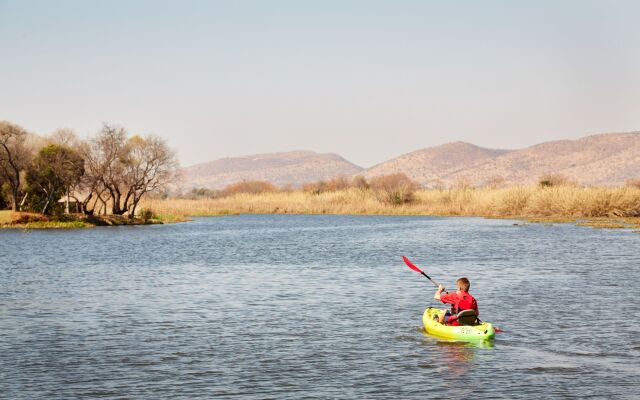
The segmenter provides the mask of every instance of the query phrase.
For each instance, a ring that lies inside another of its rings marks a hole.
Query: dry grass
[[[8,224],[13,222],[15,213],[11,211],[7,210],[0,210],[0,225]]]
[[[600,222],[584,221],[586,222],[582,222],[575,224],[578,226],[598,228],[611,229],[616,229],[633,228],[633,226],[630,226],[623,223],[615,222]]]
[[[571,222],[576,222],[581,225],[605,228],[640,228],[640,188],[629,186],[618,188],[584,188],[569,185],[548,187],[530,186],[517,186],[505,188],[486,188],[480,189],[466,188],[416,191],[411,202],[399,205],[391,205],[380,199],[371,188],[352,188],[315,194],[301,190],[268,192],[255,194],[239,193],[226,197],[211,199],[144,199],[141,208],[148,208],[157,216],[151,223],[173,222],[184,221],[186,216],[207,216],[230,215],[245,213],[262,214],[280,213],[303,214],[401,215],[472,216],[524,219],[528,221],[548,224]],[[5,226],[31,222],[46,225],[39,214],[15,213],[0,210],[0,224]],[[119,220],[111,221],[110,217],[98,217],[108,224],[120,224]],[[141,223],[137,221],[124,221],[121,223]]]
[[[159,215],[147,220],[139,218],[131,219],[121,216],[88,216],[80,214],[74,214],[55,216],[48,216],[36,213],[16,212],[0,210],[0,228],[35,229],[58,229],[81,228],[101,226],[139,225],[173,223],[186,221],[189,219],[183,216],[167,215]]]
[[[541,187],[535,186],[516,186],[507,188],[481,189],[465,188],[442,190],[422,190],[415,192],[412,202],[396,206],[387,204],[378,199],[372,190],[355,188],[315,194],[299,190],[294,191],[253,194],[244,193],[222,198],[193,200],[181,199],[154,200],[150,199],[144,200],[144,206],[159,214],[194,216],[209,216],[250,213],[338,214],[472,216],[526,218],[562,218],[565,222],[583,218],[605,217],[609,218],[640,217],[640,188],[631,187],[613,188],[583,188],[575,186]]]
[[[58,219],[35,213],[18,212],[8,211],[0,211],[0,228],[38,229],[62,229],[88,227],[96,226],[85,220],[82,220],[74,216],[69,216],[63,219]]]
[[[0,210],[0,225],[24,224],[25,223],[44,222],[49,221],[47,217],[41,214],[35,213],[19,212],[15,212],[8,210]]]

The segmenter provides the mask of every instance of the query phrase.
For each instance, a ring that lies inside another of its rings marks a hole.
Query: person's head
[[[467,277],[460,277],[456,282],[456,283],[458,290],[466,292],[468,292],[470,287],[470,283]]]

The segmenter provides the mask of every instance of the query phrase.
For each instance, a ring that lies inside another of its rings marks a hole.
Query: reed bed
[[[432,190],[419,190],[414,193],[412,201],[401,205],[388,204],[380,200],[373,190],[353,188],[316,194],[299,190],[261,193],[257,194],[239,193],[225,197],[209,199],[145,199],[143,206],[158,214],[193,216],[210,216],[249,213],[258,214],[270,213],[314,214],[393,215],[472,216],[528,218],[564,218],[568,219],[605,217],[628,218],[634,220],[640,216],[640,189],[635,187],[605,188],[568,186],[547,187],[531,186],[515,186],[506,188],[471,188]]]

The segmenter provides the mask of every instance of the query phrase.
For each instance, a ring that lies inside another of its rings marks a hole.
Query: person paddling
[[[445,304],[451,304],[451,311],[447,311],[439,316],[439,321],[441,324],[452,325],[456,326],[460,325],[457,319],[458,313],[464,310],[474,310],[477,317],[479,314],[478,306],[476,300],[472,295],[468,293],[470,286],[470,282],[465,276],[456,280],[457,291],[453,293],[441,294],[445,289],[444,285],[439,285],[434,297],[434,299],[442,301]]]

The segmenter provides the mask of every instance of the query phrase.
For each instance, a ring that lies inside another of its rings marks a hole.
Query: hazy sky
[[[50,1],[0,0],[0,117],[44,135],[60,127],[71,127],[83,135],[96,133],[103,120],[122,125],[135,133],[153,133],[167,138],[185,166],[227,156],[302,149],[338,153],[360,165],[369,166],[402,153],[459,139],[488,147],[517,148],[547,140],[578,137],[601,132],[640,130],[640,1],[346,1]]]

